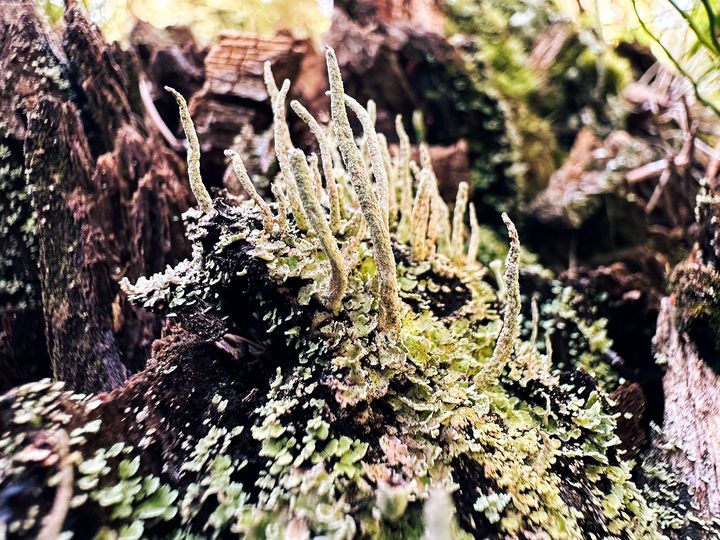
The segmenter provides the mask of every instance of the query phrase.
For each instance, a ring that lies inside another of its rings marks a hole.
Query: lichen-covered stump
[[[663,503],[649,498],[632,480],[633,462],[624,458],[609,398],[592,377],[580,371],[553,371],[550,346],[541,354],[536,342],[538,318],[530,339],[520,339],[519,240],[513,223],[504,215],[511,242],[504,269],[493,273],[475,260],[479,241],[474,217],[470,240],[463,219],[467,198],[463,186],[453,216],[440,200],[425,149],[420,165],[409,163],[410,153],[363,152],[363,148],[382,148],[360,104],[350,102],[366,126],[364,143],[357,143],[349,126],[341,79],[332,50],[327,51],[334,132],[332,175],[341,196],[337,232],[330,227],[333,203],[316,163],[283,139],[285,169],[272,186],[278,200],[262,203],[248,178],[241,181],[252,197],[233,207],[220,199],[211,201],[195,172],[192,186],[201,207],[186,213],[187,235],[193,243],[193,257],[160,274],[121,284],[131,301],[167,317],[165,330],[144,370],[110,393],[79,395],[48,381],[18,387],[0,399],[0,522],[8,538],[194,538],[240,536],[252,538],[662,538],[664,526],[657,518]],[[287,82],[273,99],[279,140],[287,134],[281,101]],[[191,146],[187,162],[196,167],[198,147]],[[269,95],[279,91],[268,71]],[[406,236],[397,233],[401,223],[411,227]],[[186,119],[185,130],[193,138],[193,124]],[[302,231],[293,212],[302,212]]]

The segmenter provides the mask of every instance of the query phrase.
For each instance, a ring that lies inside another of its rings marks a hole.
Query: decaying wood
[[[3,284],[11,284],[0,292],[0,389],[4,391],[25,381],[34,380],[37,374],[50,374],[50,363],[44,336],[39,275],[37,265],[37,244],[27,230],[27,225],[33,221],[33,210],[26,190],[23,148],[26,131],[26,116],[35,106],[40,95],[59,95],[62,91],[62,80],[52,76],[60,69],[47,36],[47,29],[32,8],[31,1],[5,4],[0,12],[0,41],[2,48],[0,63],[3,75],[0,79],[0,144],[9,150],[9,155],[4,156],[2,165],[9,173],[3,173],[0,190],[3,254],[0,264]]]
[[[106,43],[73,2],[69,2],[62,42],[38,19],[31,2],[16,2],[0,14],[0,68],[0,143],[9,148],[8,162],[21,173],[22,182],[4,184],[0,196],[6,199],[29,187],[33,196],[18,207],[19,226],[2,206],[8,241],[17,246],[8,257],[13,279],[28,284],[28,293],[0,295],[0,390],[51,374],[77,391],[110,391],[100,395],[101,406],[91,415],[68,409],[78,425],[94,418],[138,446],[149,429],[155,434],[147,443],[147,472],[163,471],[179,486],[187,481],[178,470],[188,451],[177,443],[189,424],[199,437],[204,430],[196,419],[217,415],[210,400],[219,387],[231,398],[226,418],[250,414],[256,404],[246,363],[270,373],[270,360],[236,347],[243,340],[223,337],[221,320],[202,319],[167,327],[159,340],[163,318],[132,306],[119,291],[117,280],[152,274],[189,254],[180,216],[190,203],[173,102],[158,89],[169,83],[189,98],[202,146],[204,175],[219,187],[226,165],[223,150],[253,143],[264,157],[273,154],[267,139],[259,135],[270,126],[271,112],[262,78],[263,62],[271,61],[277,79],[298,79],[295,90],[313,112],[326,107],[325,82],[321,58],[307,42],[282,33],[268,39],[249,34],[224,34],[206,56],[181,29],[165,34],[140,24],[132,35],[130,52]],[[378,130],[392,133],[395,114],[402,113],[408,122],[414,110],[422,111],[432,133],[430,151],[444,197],[451,200],[460,181],[471,181],[472,159],[501,152],[498,133],[483,131],[486,118],[480,113],[465,114],[448,102],[429,99],[437,81],[467,77],[460,54],[443,38],[434,2],[370,2],[340,3],[329,42],[335,46],[348,91],[362,100],[378,96]],[[631,192],[649,235],[660,229],[668,242],[685,241],[691,223],[699,170],[716,176],[718,159],[694,139],[696,126],[690,114],[674,116],[667,109],[678,104],[675,82],[660,74],[630,86],[624,95],[630,104],[652,113],[652,127],[667,121],[686,138],[677,145],[651,145],[648,137],[617,130],[603,139],[589,129],[582,129],[565,164],[530,208],[531,219],[575,235],[608,198],[622,200]],[[672,298],[662,300],[654,349],[669,362],[664,378],[664,436],[678,447],[668,452],[673,471],[690,487],[692,499],[705,519],[720,514],[720,437],[720,377],[707,363],[689,335],[679,328]],[[612,254],[625,262],[594,268],[574,268],[560,279],[578,289],[593,286],[608,294],[613,309],[638,317],[647,328],[658,312],[659,268],[669,260],[669,248],[644,268],[635,249]],[[646,443],[646,397],[639,385],[626,383],[613,394],[619,413],[632,413],[632,418],[618,420],[623,451],[638,456]],[[533,61],[537,73],[544,74],[565,40],[564,27],[557,26],[537,40]],[[637,162],[621,162],[617,182],[608,182],[608,163],[630,147]],[[37,246],[29,245],[20,226],[30,220],[35,209]],[[630,351],[610,359],[637,373]],[[482,131],[487,147],[472,146],[464,136]],[[141,427],[125,409],[148,411]],[[86,451],[97,449],[105,442],[101,433]],[[101,519],[70,512],[70,520]],[[41,501],[42,510],[52,513],[52,499]],[[13,398],[11,393],[0,408],[3,415]],[[613,335],[633,338],[628,328]],[[272,171],[269,162],[261,163],[262,172]]]
[[[160,320],[118,298],[117,280],[124,275],[134,277],[159,270],[187,254],[187,243],[178,217],[190,202],[181,159],[168,150],[158,131],[145,126],[139,88],[139,66],[134,52],[123,52],[116,46],[106,45],[97,28],[88,22],[79,7],[70,2],[66,13],[62,42],[35,16],[33,3],[18,2],[2,14],[2,36],[8,53],[1,55],[7,67],[1,84],[3,140],[10,150],[10,159],[22,169],[22,183],[12,188],[33,193],[34,208],[28,198],[16,211],[28,217],[18,225],[36,228],[30,237],[13,232],[19,247],[17,278],[36,282],[35,303],[41,296],[44,315],[35,310],[46,331],[30,336],[11,327],[5,333],[2,364],[24,361],[14,352],[29,350],[23,340],[31,336],[38,361],[49,357],[56,376],[68,380],[77,390],[108,389],[121,383],[129,372],[143,367],[152,340],[158,335]],[[6,304],[2,318],[8,324],[25,318],[15,306]],[[10,375],[23,370],[8,368],[2,386],[24,382]],[[31,298],[16,298],[15,304],[32,308]],[[1,220],[14,223],[18,218],[4,213]],[[37,214],[33,222],[29,221],[33,208]],[[29,275],[25,268],[37,268]]]
[[[265,61],[271,61],[276,79],[281,82],[286,78],[295,79],[298,75],[301,61],[311,45],[307,40],[298,40],[284,32],[268,38],[248,33],[223,33],[206,56],[204,68],[206,77],[203,87],[195,94],[190,102],[190,109],[203,150],[203,177],[210,180],[210,185],[222,179],[228,162],[223,152],[230,147],[243,152],[243,147],[238,146],[236,139],[244,129],[259,134],[269,128],[272,118],[270,103],[263,80],[263,66]]]
[[[101,296],[110,286],[110,274],[107,262],[101,257],[102,233],[93,227],[92,213],[99,193],[91,184],[91,156],[76,110],[72,104],[47,97],[41,99],[29,119],[25,152],[27,157],[26,168],[32,171],[35,188],[33,202],[38,211],[39,261],[47,343],[55,376],[62,380],[70,381],[73,387],[89,391],[94,388],[106,390],[119,386],[127,376],[127,370],[121,360],[116,340],[110,329],[110,312],[100,308],[110,300]]]
[[[669,461],[674,472],[680,476],[690,489],[695,510],[706,518],[720,516],[720,425],[720,374],[709,366],[706,359],[701,358],[695,345],[688,335],[678,330],[677,315],[670,297],[662,300],[655,340],[656,353],[667,362],[667,369],[663,381],[665,404],[663,435],[675,448],[669,452]]]
[[[415,26],[441,34],[444,30],[445,19],[440,8],[440,2],[434,0],[344,0],[334,3],[353,19],[365,25],[384,24],[399,21],[409,22]]]
[[[301,41],[284,32],[269,38],[262,38],[256,34],[246,33],[227,33],[219,36],[218,42],[210,51],[205,60],[205,66],[207,81],[203,91],[221,95],[230,95],[262,103],[269,98],[263,80],[263,66],[266,61],[270,61],[277,80],[292,79],[296,77],[300,59],[310,44],[306,41]]]

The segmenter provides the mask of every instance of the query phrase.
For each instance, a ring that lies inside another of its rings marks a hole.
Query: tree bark
[[[695,509],[706,519],[720,515],[720,435],[720,375],[701,358],[691,338],[677,327],[678,314],[673,307],[672,298],[664,298],[661,305],[655,342],[656,353],[667,360],[667,370],[663,379],[665,406],[662,436],[676,447],[669,454],[669,461],[673,469],[689,487]]]
[[[11,202],[0,207],[0,220],[8,230],[9,262],[2,267],[4,282],[21,284],[6,292],[1,316],[5,329],[0,364],[6,366],[0,384],[3,390],[47,372],[51,363],[53,374],[79,390],[91,391],[118,386],[129,373],[143,368],[152,341],[160,331],[160,319],[118,297],[118,280],[126,275],[132,279],[155,272],[187,255],[188,245],[179,217],[191,201],[182,159],[170,150],[154,125],[144,123],[145,110],[139,91],[140,72],[136,54],[105,43],[98,29],[87,21],[80,8],[71,1],[67,7],[62,41],[36,16],[33,2],[11,2],[0,16],[0,38],[4,45],[2,59],[5,74],[0,82],[0,143],[9,150],[2,155],[13,172],[2,184],[0,195]],[[44,331],[39,336],[16,329],[17,321],[44,319]],[[32,351],[28,358],[21,358],[17,351]]]

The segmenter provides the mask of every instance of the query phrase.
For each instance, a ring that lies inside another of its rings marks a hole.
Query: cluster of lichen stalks
[[[230,532],[253,538],[466,538],[470,537],[583,538],[659,538],[655,514],[631,479],[631,466],[616,448],[615,416],[607,412],[607,400],[588,375],[552,372],[549,343],[543,355],[536,346],[538,319],[534,312],[531,339],[520,341],[519,240],[513,224],[503,215],[511,241],[504,272],[493,279],[476,259],[480,241],[479,226],[471,205],[468,247],[465,220],[469,186],[461,183],[452,215],[440,197],[427,148],[420,146],[420,164],[411,159],[411,143],[398,118],[399,147],[392,157],[385,138],[375,132],[373,104],[365,108],[345,94],[334,51],[327,50],[332,130],[326,130],[296,101],[290,105],[318,140],[320,159],[293,148],[285,116],[288,80],[278,89],[267,65],[266,81],[274,112],[275,148],[281,172],[271,186],[276,201],[268,204],[256,191],[238,155],[228,151],[235,172],[251,199],[234,206],[212,200],[200,179],[198,142],[184,99],[175,92],[189,144],[188,161],[190,181],[201,212],[189,212],[189,234],[195,243],[194,257],[165,272],[122,287],[132,300],[175,315],[201,309],[227,323],[229,332],[248,330],[233,326],[238,301],[260,349],[273,342],[284,358],[264,358],[277,369],[274,378],[261,370],[255,374],[260,403],[248,416],[225,418],[228,400],[220,389],[212,398],[217,417],[196,419],[208,428],[199,440],[188,436],[177,443],[189,452],[174,490],[155,477],[142,477],[142,452],[120,441],[87,455],[82,444],[102,427],[97,422],[77,429],[57,444],[75,457],[79,477],[69,489],[75,496],[44,522],[43,533],[62,530],[62,512],[91,502],[110,511],[103,537],[136,538],[174,530],[174,537],[211,537]],[[62,419],[48,419],[32,405],[43,392],[30,388],[16,419],[20,423],[62,425]],[[357,142],[352,134],[346,107],[356,115],[365,133]],[[94,406],[93,397],[65,397],[79,408]],[[3,443],[5,454],[23,446],[18,440]],[[243,291],[244,298],[229,298],[227,291]],[[235,338],[217,343],[231,351]],[[148,433],[142,441],[150,445],[155,435]]]
[[[392,159],[386,138],[374,130],[374,103],[365,108],[345,93],[334,51],[327,53],[332,126],[326,131],[298,101],[290,106],[317,139],[323,175],[316,159],[293,147],[286,121],[287,79],[279,90],[267,63],[265,77],[274,112],[275,148],[281,174],[271,188],[277,200],[274,210],[256,191],[238,155],[228,150],[236,176],[261,214],[263,231],[228,231],[218,243],[249,242],[278,286],[297,276],[309,283],[298,292],[299,307],[312,312],[311,296],[328,312],[310,317],[321,332],[295,327],[284,333],[299,352],[297,365],[277,376],[252,432],[268,462],[256,485],[263,490],[251,513],[262,513],[264,534],[328,534],[339,538],[353,535],[446,538],[489,532],[550,534],[554,539],[582,537],[587,525],[608,535],[649,537],[657,533],[651,512],[630,480],[630,468],[615,453],[614,420],[598,390],[561,382],[549,369],[549,352],[541,356],[533,342],[519,343],[520,292],[518,282],[519,240],[513,223],[503,214],[511,242],[502,279],[496,275],[504,312],[500,321],[493,312],[496,296],[483,279],[486,271],[476,260],[480,239],[475,209],[470,205],[470,237],[466,247],[465,213],[468,206],[468,184],[460,183],[452,217],[440,196],[427,147],[420,145],[420,165],[411,160],[411,145],[400,118],[395,122],[400,145]],[[345,435],[331,422],[338,417],[317,383],[333,390],[335,403],[373,418],[371,411],[389,408],[396,417],[365,430],[381,448],[370,456],[369,440]],[[215,210],[199,176],[199,151],[187,108],[176,93],[191,149],[188,160],[192,185],[202,211],[210,216]],[[259,316],[276,326],[294,316],[260,300]],[[456,490],[472,503],[461,510],[459,529],[448,495]],[[356,143],[345,108],[353,111],[365,133]],[[523,388],[524,403],[500,382],[509,366],[508,383]],[[586,499],[579,508],[568,494],[561,484],[571,484]],[[574,474],[556,469],[558,459],[577,462]],[[462,473],[477,477],[477,484],[459,486]],[[249,534],[254,528],[238,518],[235,529]],[[294,422],[293,411],[299,408],[312,410]],[[454,308],[437,309],[433,302],[449,304],[461,297]],[[138,298],[149,298],[140,286]]]

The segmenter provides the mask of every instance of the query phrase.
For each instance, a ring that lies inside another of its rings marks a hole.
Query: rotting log
[[[668,363],[663,380],[665,408],[662,427],[664,440],[671,442],[671,448],[666,451],[671,468],[687,485],[691,495],[692,509],[705,519],[720,516],[720,374],[708,364],[708,359],[703,359],[691,337],[678,329],[678,313],[674,308],[671,298],[664,298],[661,305],[655,342],[656,354]]]
[[[140,347],[130,356],[125,347],[141,343],[146,350],[155,336],[160,318],[128,305],[114,281],[125,275],[133,280],[161,269],[183,250],[182,228],[173,219],[188,197],[180,179],[183,165],[168,150],[154,126],[144,126],[141,95],[134,95],[138,79],[134,58],[108,47],[72,5],[66,20],[65,53],[76,66],[61,73],[81,92],[77,103],[61,92],[59,96],[40,96],[26,122],[24,170],[39,176],[33,186],[39,221],[40,288],[45,302],[50,353],[58,375],[82,391],[89,386],[94,395],[86,398],[41,383],[12,391],[0,400],[1,429],[18,439],[12,442],[17,453],[3,457],[11,465],[0,473],[0,493],[14,504],[12,517],[23,533],[45,535],[58,523],[79,535],[108,529],[127,518],[93,488],[80,488],[100,498],[69,501],[62,481],[57,488],[50,484],[55,472],[66,478],[70,445],[83,460],[84,486],[93,479],[90,471],[98,452],[114,452],[115,443],[127,444],[128,465],[111,455],[112,474],[101,480],[101,490],[115,483],[134,486],[140,475],[144,488],[162,482],[163,500],[148,504],[151,493],[141,492],[132,503],[153,535],[161,536],[179,523],[177,515],[189,506],[173,505],[178,492],[191,498],[197,483],[204,487],[203,500],[181,524],[196,533],[205,532],[207,513],[225,505],[225,489],[217,496],[204,483],[211,473],[192,474],[202,443],[219,430],[224,450],[213,449],[212,458],[223,458],[225,450],[234,462],[233,482],[244,481],[253,505],[258,495],[255,482],[269,461],[257,448],[273,437],[249,435],[261,421],[275,367],[302,391],[310,386],[298,375],[308,363],[297,349],[305,349],[313,369],[326,370],[310,391],[334,405],[322,413],[332,426],[333,435],[385,442],[385,448],[371,448],[368,457],[401,470],[417,441],[394,439],[411,425],[422,436],[435,437],[435,448],[453,448],[460,457],[444,465],[459,480],[453,495],[462,525],[477,534],[501,533],[492,511],[478,510],[478,502],[498,504],[501,514],[510,501],[490,499],[503,489],[516,489],[503,473],[528,463],[512,464],[515,451],[541,450],[527,454],[535,459],[528,475],[541,471],[553,480],[541,490],[516,490],[510,510],[533,535],[553,523],[536,523],[521,505],[537,504],[531,495],[562,486],[554,500],[543,502],[582,515],[578,529],[591,534],[619,525],[607,516],[603,489],[610,483],[628,491],[634,504],[643,499],[633,486],[610,475],[597,483],[595,469],[587,477],[584,469],[598,454],[573,447],[551,460],[550,444],[536,446],[527,433],[537,433],[544,444],[557,434],[545,430],[549,416],[572,427],[581,414],[586,424],[580,424],[583,441],[613,447],[603,436],[613,432],[592,431],[613,421],[605,416],[594,417],[596,388],[592,378],[574,370],[560,374],[562,386],[546,372],[541,379],[537,348],[512,359],[514,374],[494,389],[527,404],[528,415],[540,409],[546,415],[513,435],[524,439],[506,452],[505,429],[514,425],[497,416],[504,413],[504,400],[494,404],[481,426],[498,428],[482,442],[485,446],[467,453],[462,444],[477,435],[466,428],[475,421],[474,412],[442,427],[442,438],[417,426],[427,420],[425,412],[439,406],[434,394],[423,395],[427,381],[448,392],[463,388],[460,376],[450,390],[434,379],[437,365],[424,365],[429,370],[413,373],[395,372],[392,391],[336,409],[334,399],[349,389],[359,392],[377,389],[313,361],[318,345],[333,347],[323,325],[333,319],[305,294],[299,285],[311,283],[313,273],[295,275],[279,289],[265,277],[281,266],[265,268],[262,256],[284,248],[276,239],[253,244],[234,233],[250,234],[260,226],[252,210],[223,210],[200,234],[211,282],[201,280],[191,283],[198,299],[209,288],[219,305],[203,303],[179,309],[146,364]],[[488,285],[478,276],[447,281],[448,268],[407,272],[413,266],[403,245],[392,246],[410,283],[419,275],[433,284],[407,296],[410,311],[422,313],[438,324],[437,330],[484,304],[469,292],[471,285],[482,289]],[[635,420],[643,412],[642,393],[625,384],[614,396],[621,404],[609,411],[632,415],[619,448],[637,456],[643,435]],[[352,501],[356,517],[366,510],[375,512],[369,501],[377,496],[377,509],[391,521],[398,511],[393,505],[403,495],[369,475],[364,496]],[[700,517],[710,520],[717,494],[701,485],[709,476],[690,462],[672,462],[692,492]],[[672,327],[658,330],[660,350],[692,356],[692,348],[678,348],[684,338]],[[356,334],[375,331],[363,322],[374,317],[369,302],[352,302],[369,310],[338,321]],[[244,309],[259,298],[277,307],[283,316],[272,321]],[[287,418],[294,430],[304,433],[310,425],[304,411]],[[692,393],[682,370],[667,379],[675,390]],[[111,392],[93,393],[119,383],[122,369],[143,370]],[[710,456],[718,448],[690,433],[694,448]],[[427,361],[421,339],[409,351],[418,367]],[[105,110],[102,91],[107,83],[111,97],[119,95],[118,109]],[[475,321],[486,333],[493,323],[493,311]],[[624,465],[622,453],[606,451],[613,468]],[[716,411],[717,403],[703,394],[699,405]],[[358,360],[358,366],[374,371],[374,358]],[[297,347],[283,347],[285,336],[298,336]],[[587,401],[591,410],[575,410],[574,400]],[[424,396],[398,405],[394,397]],[[304,527],[303,520],[287,523],[289,531]],[[409,505],[418,523],[419,502]],[[453,404],[436,412],[457,414]],[[467,396],[484,404],[473,387]],[[484,470],[474,460],[488,460]],[[705,374],[697,362],[687,364]]]
[[[59,379],[69,381],[73,388],[88,390],[96,389],[107,390],[119,386],[127,376],[127,370],[121,360],[116,340],[111,331],[110,311],[103,311],[100,306],[109,304],[110,299],[101,297],[110,287],[110,275],[107,263],[102,257],[102,233],[93,227],[95,220],[91,217],[99,194],[91,185],[91,155],[75,107],[51,97],[43,97],[38,103],[29,118],[25,149],[27,170],[34,186],[33,203],[38,212],[39,263],[46,337],[54,375]]]
[[[272,62],[276,76],[280,82],[287,78],[295,79],[298,75],[303,57],[312,48],[309,41],[296,39],[287,33],[279,33],[271,37],[265,37],[249,33],[234,32],[221,34],[217,42],[209,51],[204,61],[205,81],[201,89],[195,94],[190,102],[190,108],[203,150],[203,173],[206,178],[222,179],[227,163],[224,153],[224,149],[233,148],[247,155],[239,136],[245,129],[245,139],[261,134],[270,127],[272,118],[270,102],[263,81],[263,66],[266,61]],[[251,172],[267,173],[270,163],[263,163],[257,172],[251,166]],[[272,153],[270,148],[264,153]]]
[[[61,39],[37,16],[33,2],[9,3],[0,15],[0,33],[4,46],[0,57],[5,69],[0,86],[0,116],[3,159],[11,173],[2,182],[3,203],[0,218],[8,234],[8,264],[3,266],[3,283],[16,284],[3,290],[2,319],[4,323],[0,385],[4,389],[48,373],[51,363],[56,377],[66,378],[75,389],[95,390],[119,384],[127,372],[142,369],[152,341],[160,331],[160,319],[119,298],[117,280],[124,275],[137,276],[158,270],[186,255],[188,246],[179,217],[189,204],[189,189],[180,179],[184,172],[182,160],[171,151],[153,124],[146,124],[138,83],[141,74],[135,53],[105,43],[98,29],[88,21],[78,6],[69,1]],[[29,318],[39,321],[40,332],[20,332],[14,325]],[[87,376],[84,380],[82,366],[96,365]],[[47,156],[57,156],[57,162],[48,161]]]

